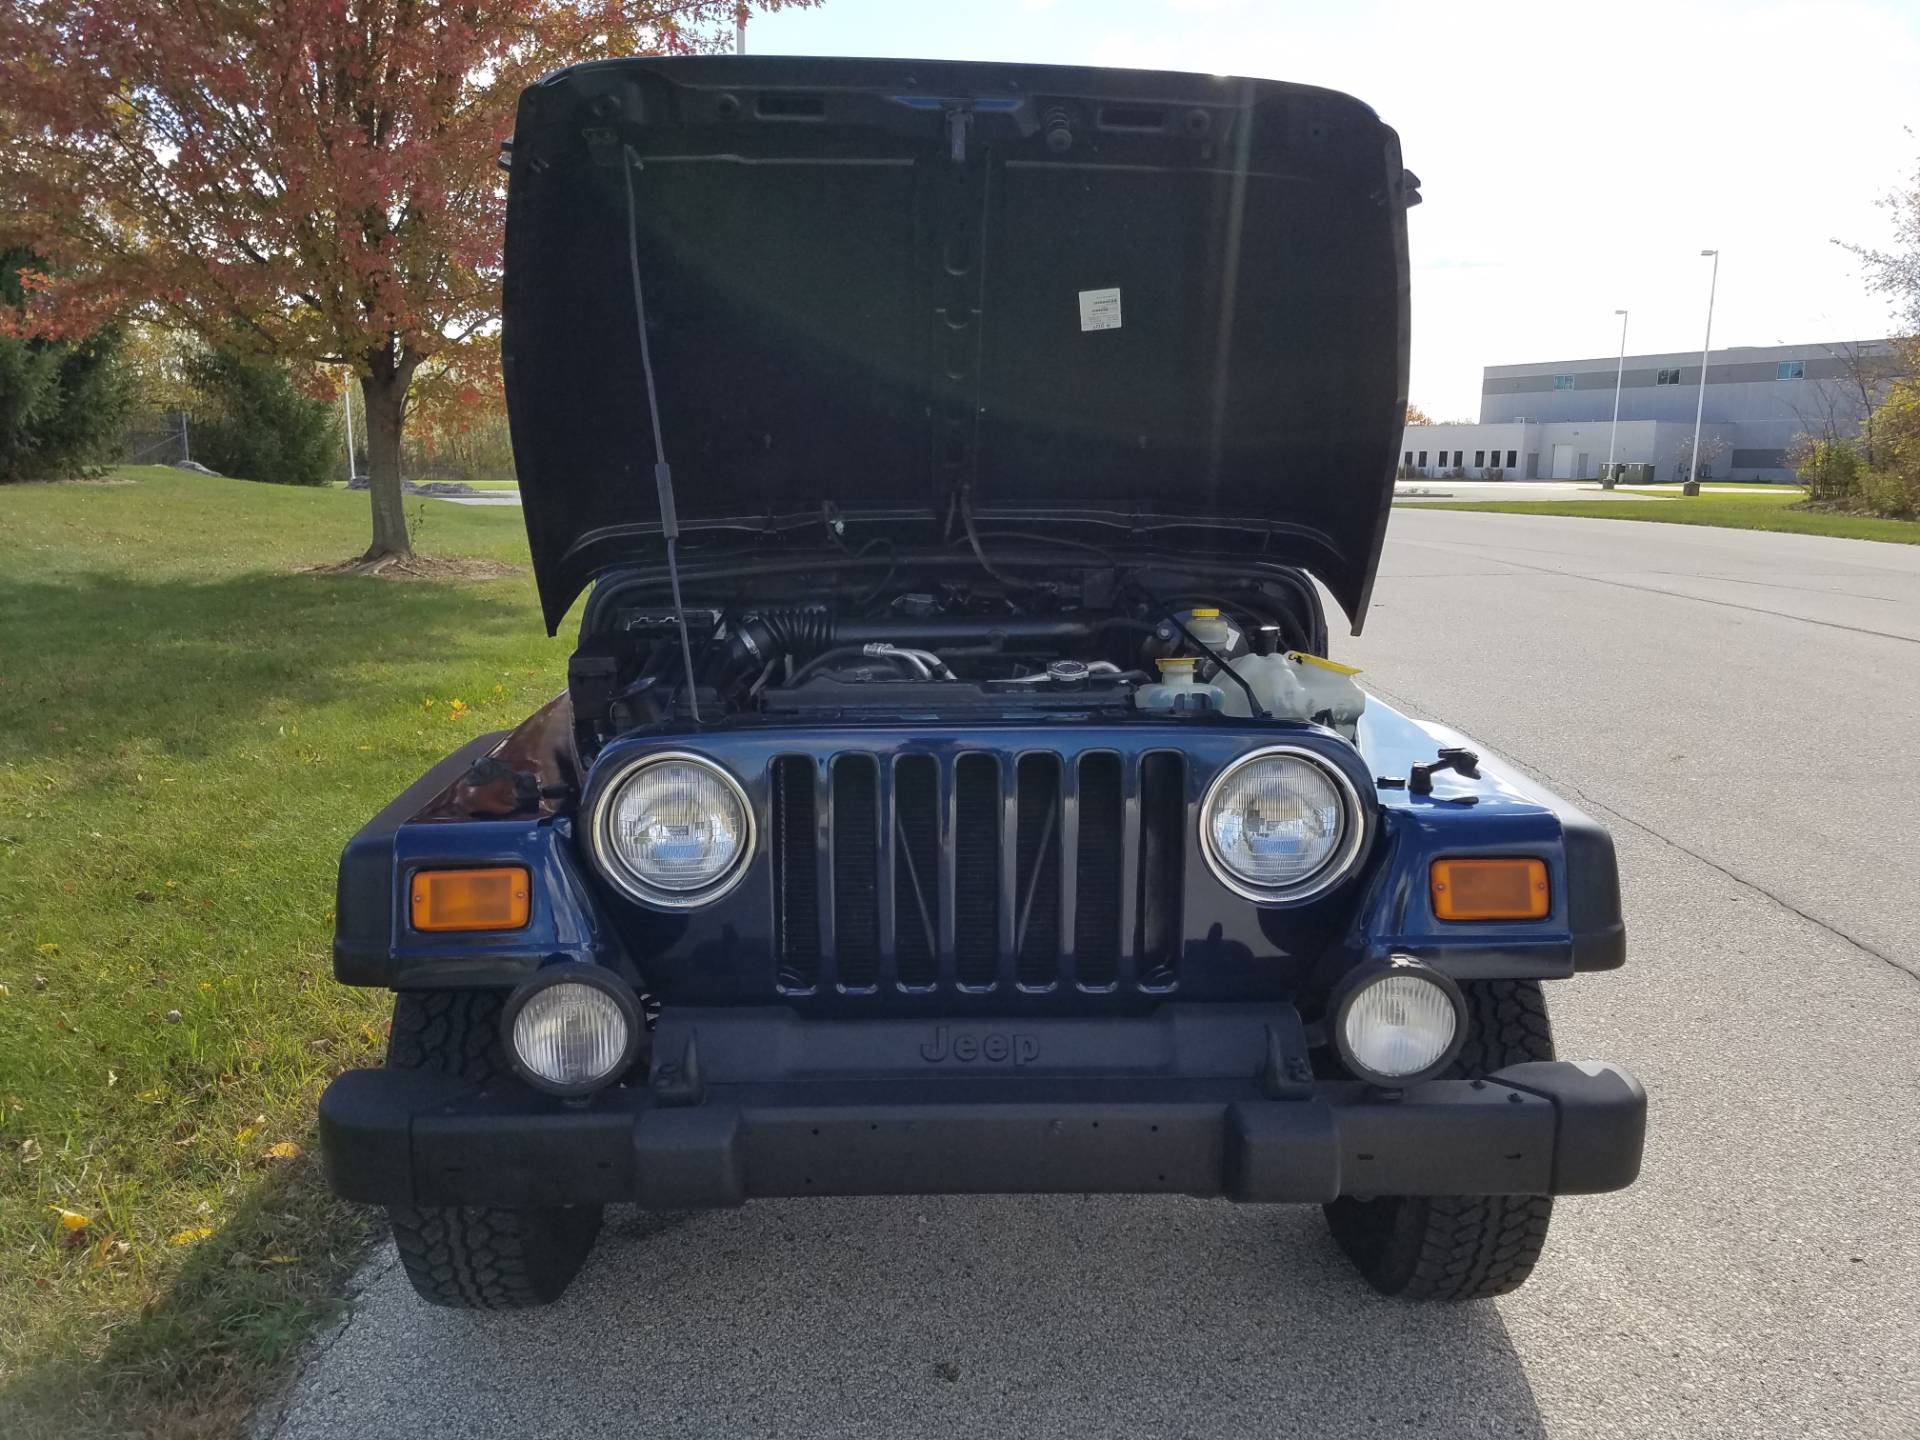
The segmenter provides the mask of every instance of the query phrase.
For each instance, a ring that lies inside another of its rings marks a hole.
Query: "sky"
[[[1620,345],[1618,308],[1629,309],[1628,353],[1697,350],[1703,341],[1711,263],[1699,250],[1721,250],[1713,348],[1878,337],[1889,331],[1888,303],[1866,291],[1857,262],[1832,239],[1884,246],[1892,228],[1880,201],[1920,165],[1920,0],[1795,0],[1740,4],[1718,0],[1400,3],[1271,0],[824,0],[818,9],[754,17],[747,30],[749,52],[977,59],[1158,68],[1273,78],[1341,89],[1367,102],[1400,133],[1405,164],[1421,177],[1424,203],[1409,213],[1413,292],[1411,399],[1437,419],[1477,418],[1482,366],[1613,355]]]

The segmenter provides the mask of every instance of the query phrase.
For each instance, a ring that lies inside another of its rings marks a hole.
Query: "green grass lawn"
[[[1796,484],[1773,484],[1757,481],[1703,481],[1699,482],[1703,493],[1721,491],[1738,494],[1764,488],[1771,495],[1782,495],[1797,498],[1805,494],[1804,488]],[[1678,482],[1657,482],[1657,484],[1643,487],[1621,486],[1616,488],[1631,493],[1666,495],[1678,494]],[[1601,489],[1596,482],[1588,488]]]
[[[512,578],[459,584],[300,574],[365,547],[365,495],[267,486],[143,466],[116,472],[112,482],[0,488],[0,1049],[0,1436],[229,1433],[319,1318],[369,1235],[365,1217],[329,1199],[317,1175],[311,1122],[317,1092],[335,1071],[382,1055],[388,996],[336,986],[329,963],[335,861],[344,839],[417,774],[473,733],[513,724],[563,686],[567,642],[546,639],[538,618],[519,512],[408,502],[426,553],[491,557],[522,567]]]
[[[1790,508],[1802,497],[1798,490],[1776,495],[1702,494],[1696,497],[1637,489],[1624,492],[1657,497],[1657,503],[1586,500],[1536,502],[1514,501],[1444,501],[1419,503],[1419,509],[1470,511],[1702,525],[1920,544],[1920,522]]]

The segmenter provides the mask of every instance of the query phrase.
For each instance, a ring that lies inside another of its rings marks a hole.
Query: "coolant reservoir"
[[[1365,694],[1353,678],[1360,670],[1327,659],[1295,651],[1286,655],[1307,696],[1307,718],[1311,719],[1324,713],[1329,714],[1331,726],[1351,740],[1354,736],[1356,724],[1365,707]]]
[[[1251,685],[1263,708],[1274,718],[1308,721],[1325,714],[1333,728],[1352,739],[1355,725],[1365,706],[1365,694],[1353,679],[1358,670],[1298,651],[1281,655],[1241,655],[1230,662],[1231,668]],[[1251,715],[1246,692],[1230,681],[1216,685],[1223,697],[1224,713],[1235,716]]]
[[[1166,658],[1156,661],[1161,677],[1160,683],[1142,686],[1135,694],[1135,707],[1146,710],[1180,714],[1216,712],[1222,711],[1224,698],[1222,689],[1217,685],[1198,682],[1195,675],[1196,660],[1190,658]]]
[[[1306,691],[1296,674],[1296,668],[1286,655],[1250,655],[1236,657],[1229,666],[1246,681],[1269,714],[1277,718],[1304,719],[1308,716]],[[1238,685],[1224,680],[1218,683],[1224,699],[1224,713],[1233,716],[1249,716],[1251,712],[1246,692]]]

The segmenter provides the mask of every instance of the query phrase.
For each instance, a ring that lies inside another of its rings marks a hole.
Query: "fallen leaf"
[[[134,899],[140,903],[150,904],[155,902],[156,898],[151,890],[141,889],[134,892]]]
[[[39,953],[49,955],[56,955],[61,951],[58,943],[41,943],[37,948]]]
[[[41,1159],[42,1150],[37,1140],[29,1138],[20,1143],[18,1151],[22,1163],[32,1163]]]
[[[275,1254],[263,1258],[262,1264],[278,1266],[297,1264],[300,1256],[293,1254]]]
[[[116,1071],[109,1067],[107,1074],[107,1082],[108,1088],[112,1088],[116,1086],[119,1078]]]
[[[256,1137],[264,1128],[266,1121],[264,1115],[259,1115],[251,1122],[239,1130],[235,1137],[237,1142],[244,1144]]]
[[[180,1230],[169,1237],[168,1243],[174,1245],[193,1244],[214,1234],[213,1226],[200,1226]]]
[[[10,989],[2,982],[0,982],[0,999],[7,999],[10,995]]]
[[[181,1012],[176,1009],[169,1009],[162,1018],[168,1023],[180,1023],[183,1017]]]
[[[43,991],[48,987],[48,982],[45,976],[36,974],[33,978],[33,988],[37,991]]]
[[[278,1160],[289,1160],[297,1158],[302,1153],[297,1143],[290,1141],[282,1141],[269,1146],[265,1152],[267,1158]]]
[[[86,1229],[91,1223],[90,1216],[56,1205],[49,1205],[49,1209],[58,1216],[62,1227],[69,1232],[76,1232]]]

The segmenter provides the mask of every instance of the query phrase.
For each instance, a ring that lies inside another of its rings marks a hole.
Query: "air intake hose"
[[[799,660],[821,652],[834,645],[837,627],[834,617],[826,609],[793,607],[764,610],[744,616],[735,630],[729,645],[731,656],[740,666],[761,665],[778,658],[789,656]]]

